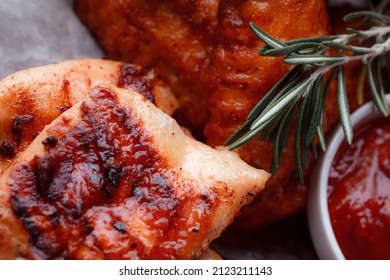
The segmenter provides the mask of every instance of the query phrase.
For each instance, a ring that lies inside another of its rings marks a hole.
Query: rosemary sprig
[[[274,142],[274,154],[270,172],[275,173],[278,166],[283,152],[286,146],[293,116],[297,114],[294,138],[294,152],[296,168],[299,178],[303,183],[303,169],[307,166],[309,150],[316,156],[315,143],[317,139],[322,150],[326,149],[323,130],[325,103],[326,95],[333,80],[337,80],[337,101],[340,118],[346,141],[351,144],[353,136],[344,71],[344,65],[352,61],[361,60],[364,65],[359,85],[367,78],[372,98],[377,109],[385,116],[389,116],[389,109],[385,101],[385,90],[382,75],[382,67],[390,69],[390,18],[381,12],[373,11],[362,11],[349,14],[344,17],[345,22],[360,17],[373,26],[365,30],[348,29],[347,34],[309,38],[305,38],[283,42],[279,41],[251,22],[250,27],[254,34],[267,45],[259,50],[260,56],[284,56],[283,61],[288,64],[295,65],[261,100],[252,110],[248,116],[246,121],[225,143],[229,149],[234,149],[242,145],[257,135]],[[336,50],[337,55],[330,55],[328,50]],[[382,1],[380,8],[384,10]],[[358,90],[362,91],[362,84]],[[387,5],[390,0],[385,0]],[[326,76],[328,72],[332,73]]]

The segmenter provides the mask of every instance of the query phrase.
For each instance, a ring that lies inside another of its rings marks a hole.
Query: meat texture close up
[[[20,154],[0,177],[0,259],[18,258],[59,259],[189,259],[199,256],[235,217],[241,206],[251,201],[263,187],[269,176],[267,172],[250,167],[234,153],[226,150],[217,151],[185,134],[176,122],[135,91],[116,88],[108,85],[92,87],[86,97],[58,117],[39,134],[25,151]]]
[[[171,87],[181,106],[180,115],[173,115],[181,120],[183,116],[190,129],[201,133],[207,144],[214,147],[222,145],[232,133],[244,123],[248,114],[253,107],[265,94],[290,68],[279,58],[263,57],[258,55],[258,49],[265,45],[248,29],[251,21],[281,41],[305,37],[329,35],[331,31],[325,0],[309,0],[305,1],[293,0],[280,1],[276,0],[227,0],[211,1],[195,0],[143,1],[127,0],[121,1],[75,0],[75,12],[95,36],[109,57],[129,62],[136,62],[142,65],[156,67],[156,70]],[[302,210],[305,205],[308,185],[300,183],[296,177],[292,146],[292,134],[276,174],[268,181],[265,190],[249,205],[243,209],[239,220],[241,227],[252,228],[271,223]],[[252,166],[269,170],[272,159],[272,144],[256,138],[237,150],[241,157]],[[335,94],[333,89],[327,100],[325,125],[327,130],[338,118]]]
[[[102,59],[76,59],[20,71],[0,80],[0,104],[8,104],[1,107],[0,114],[0,174],[5,170],[16,156],[27,147],[43,128],[62,113],[86,96],[90,89],[97,84],[106,83],[122,88],[132,89],[142,94],[166,113],[171,115],[178,106],[177,101],[163,81],[151,70],[144,69],[137,65]]]
[[[167,0],[163,1],[155,0],[107,1],[93,0],[75,1],[75,9],[82,20],[97,37],[109,56],[114,59],[139,64],[145,67],[153,67],[168,84],[175,93],[180,105],[177,115],[177,119],[186,125],[190,125],[194,132],[199,135],[207,120],[206,101],[208,94],[206,77],[209,58],[216,29],[216,19],[218,8],[218,0]]]

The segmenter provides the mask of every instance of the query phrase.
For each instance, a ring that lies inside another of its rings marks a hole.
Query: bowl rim
[[[331,165],[338,149],[344,140],[343,130],[339,122],[326,138],[326,152],[320,152],[313,170],[309,184],[307,210],[308,222],[310,234],[317,254],[320,259],[344,260],[345,258],[337,241],[331,223],[328,208],[328,177]],[[373,101],[369,101],[361,106],[351,114],[351,120],[354,131],[369,122],[382,116],[375,108]],[[390,94],[386,94],[386,103],[390,106]]]

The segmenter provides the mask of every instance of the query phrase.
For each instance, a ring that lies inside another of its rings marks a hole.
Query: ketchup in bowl
[[[332,226],[338,243],[346,259],[390,259],[390,119],[375,119],[354,133],[354,141],[350,146],[343,142],[334,159],[330,170],[328,184],[328,207]]]

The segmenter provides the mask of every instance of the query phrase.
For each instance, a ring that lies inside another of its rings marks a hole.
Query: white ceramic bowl
[[[326,152],[320,154],[315,166],[311,179],[308,197],[307,210],[308,220],[310,232],[314,246],[320,259],[345,259],[345,258],[339,246],[334,233],[332,227],[328,210],[328,176],[334,158],[339,147],[344,140],[344,135],[341,127],[339,124],[327,137],[327,148]],[[380,114],[375,110],[372,102],[369,102],[359,108],[351,115],[354,131],[365,124],[376,118],[380,117]],[[390,104],[390,94],[386,95],[387,104]]]

